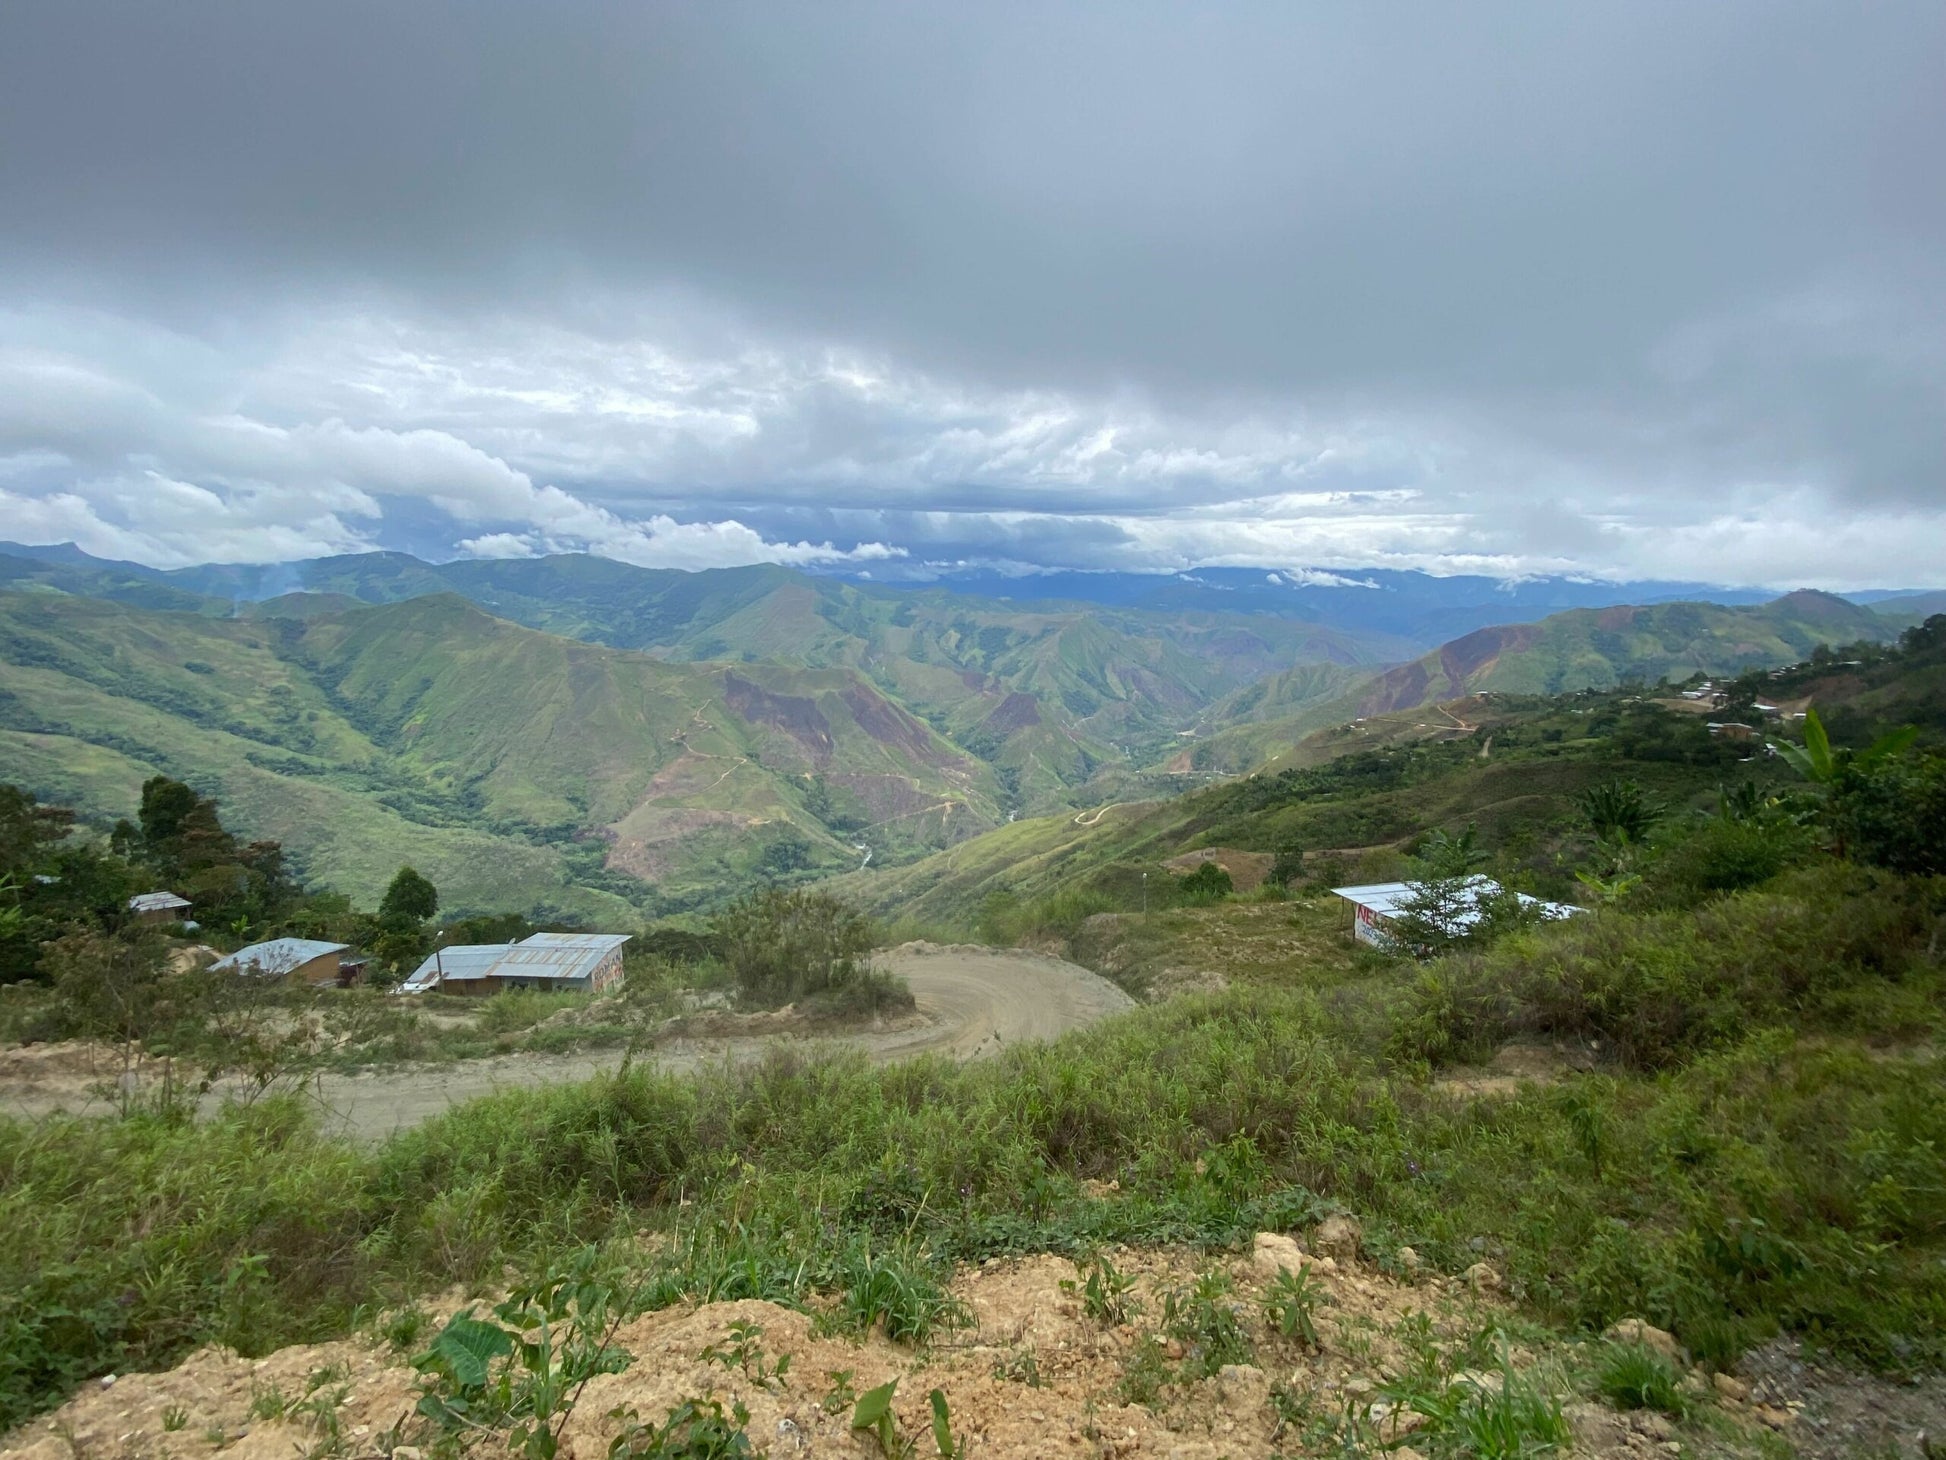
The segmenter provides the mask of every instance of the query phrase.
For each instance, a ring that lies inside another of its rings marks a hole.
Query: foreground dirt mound
[[[563,1455],[601,1458],[629,1413],[655,1423],[686,1399],[744,1405],[753,1447],[768,1456],[875,1456],[877,1441],[849,1428],[856,1396],[895,1379],[898,1429],[932,1455],[930,1390],[946,1396],[954,1433],[974,1457],[1152,1456],[1183,1460],[1270,1455],[1387,1453],[1409,1460],[1434,1438],[1423,1415],[1385,1396],[1384,1385],[1431,1362],[1452,1392],[1500,1384],[1497,1373],[1464,1370],[1502,1319],[1491,1274],[1394,1280],[1355,1258],[1356,1227],[1327,1225],[1310,1236],[1311,1255],[1286,1235],[1262,1234],[1251,1252],[1212,1258],[1178,1250],[1106,1253],[1129,1287],[1125,1314],[1087,1302],[1085,1275],[1060,1256],[997,1261],[961,1273],[953,1288],[968,1320],[919,1353],[881,1338],[826,1335],[817,1316],[754,1300],[661,1310],[624,1325],[614,1339],[630,1360],[623,1371],[590,1380],[565,1429]],[[259,1361],[205,1349],[171,1372],[92,1383],[59,1411],[10,1436],[0,1454],[40,1460],[293,1460],[414,1459],[435,1436],[415,1412],[421,1381],[398,1351],[360,1339],[286,1349]],[[1658,1455],[1756,1456],[1756,1436],[1791,1419],[1717,1392],[1694,1375],[1699,1419],[1679,1429],[1661,1414],[1626,1416],[1567,1397],[1574,1439],[1557,1453],[1601,1458]],[[1245,1361],[1217,1364],[1180,1336],[1198,1290],[1235,1319]],[[1283,1272],[1305,1273],[1317,1341],[1286,1335],[1263,1311]],[[1562,1392],[1561,1355],[1500,1348],[1520,1379]],[[704,1354],[730,1345],[736,1324],[751,1347],[741,1363]],[[765,1377],[785,1353],[791,1360],[785,1383]],[[481,1453],[501,1453],[503,1435],[481,1436]]]

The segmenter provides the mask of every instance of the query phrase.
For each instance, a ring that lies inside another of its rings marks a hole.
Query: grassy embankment
[[[20,1419],[93,1373],[162,1364],[211,1339],[253,1351],[354,1326],[414,1294],[532,1269],[562,1247],[652,1229],[665,1240],[622,1247],[656,1303],[691,1294],[803,1300],[816,1288],[848,1294],[851,1318],[919,1338],[939,1319],[942,1263],[1013,1250],[1083,1251],[1107,1240],[1231,1244],[1339,1203],[1362,1214],[1381,1262],[1405,1243],[1449,1271],[1488,1260],[1538,1321],[1575,1329],[1635,1313],[1667,1325],[1712,1362],[1786,1327],[1882,1369],[1946,1361],[1946,1108],[1936,1056],[1942,973],[1927,949],[1940,913],[1938,886],[1826,863],[1686,913],[1610,911],[1431,967],[1341,964],[1314,978],[1304,962],[1221,994],[1184,997],[1059,1041],[962,1068],[933,1060],[874,1070],[859,1059],[781,1055],[760,1066],[677,1080],[640,1068],[578,1086],[495,1096],[368,1151],[318,1135],[296,1105],[272,1101],[200,1126],[174,1116],[0,1125],[0,1420]],[[1474,1056],[1511,1037],[1600,1043],[1604,1067],[1499,1099],[1461,1099],[1428,1077],[1439,1062]]]

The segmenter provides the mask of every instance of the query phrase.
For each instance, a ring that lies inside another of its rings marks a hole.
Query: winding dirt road
[[[965,1059],[990,1054],[1010,1044],[1052,1038],[1133,1006],[1133,1001],[1112,983],[1085,969],[1049,956],[968,945],[940,946],[920,943],[904,945],[878,958],[879,964],[909,981],[919,1015],[895,1029],[862,1031],[823,1042],[860,1047],[881,1063],[930,1052]],[[324,1110],[327,1125],[369,1141],[421,1122],[454,1104],[498,1090],[578,1081],[620,1064],[623,1051],[610,1049],[558,1056],[521,1054],[434,1065],[406,1066],[351,1075],[323,1073],[309,1087]],[[774,1038],[679,1039],[636,1054],[636,1061],[675,1070],[693,1069],[711,1061],[752,1059],[778,1040]],[[104,1108],[100,1098],[79,1082],[72,1089],[44,1083],[29,1089],[0,1087],[0,1113],[27,1115]]]

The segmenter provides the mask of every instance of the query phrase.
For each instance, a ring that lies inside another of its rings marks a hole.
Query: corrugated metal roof
[[[436,956],[427,958],[396,990],[401,993],[420,993],[437,986],[441,980],[473,980],[489,976],[527,979],[570,980],[588,978],[607,955],[630,941],[630,935],[537,933],[515,944],[457,945],[440,950]]]
[[[472,979],[484,976],[511,945],[507,944],[455,945],[441,949],[426,958],[413,974],[399,985],[399,992],[420,992],[435,986],[441,978]]]
[[[1333,893],[1380,916],[1392,916],[1400,905],[1409,901],[1415,894],[1414,884],[1402,881],[1331,889]],[[1585,910],[1573,905],[1547,901],[1524,894],[1516,894],[1522,904],[1540,906],[1544,916],[1551,919],[1571,916]],[[1503,891],[1499,883],[1482,875],[1476,875],[1466,880],[1466,885],[1476,900]],[[1463,926],[1478,919],[1477,906],[1458,912],[1455,920]]]
[[[347,944],[286,937],[251,945],[217,961],[211,968],[267,976],[281,976],[316,958],[335,952],[342,952],[349,948]]]
[[[589,977],[606,956],[629,941],[629,935],[537,933],[506,950],[494,971],[497,976],[570,980]]]
[[[132,896],[128,901],[127,907],[134,912],[165,911],[191,907],[190,901],[169,891],[156,891]]]

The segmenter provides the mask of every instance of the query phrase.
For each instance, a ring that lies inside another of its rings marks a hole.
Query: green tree
[[[42,871],[53,849],[71,834],[75,814],[66,807],[40,805],[32,794],[10,784],[0,784],[0,876],[13,878],[17,882],[34,873]]]
[[[116,937],[85,928],[69,932],[48,945],[42,959],[52,979],[62,1008],[75,1033],[115,1045],[122,1067],[117,1096],[125,1113],[134,1097],[132,1076],[142,1043],[169,1021],[173,1012],[162,972],[162,949],[158,939],[135,929]]]
[[[1855,860],[1916,876],[1946,876],[1946,756],[1928,755],[1844,768],[1833,788],[1829,816],[1841,843]]]
[[[143,840],[151,850],[160,849],[181,837],[197,813],[206,803],[190,786],[160,774],[142,785],[138,821]]]
[[[765,848],[760,858],[759,869],[765,876],[782,877],[810,866],[812,846],[808,839],[793,827],[786,825]]]
[[[1193,906],[1211,905],[1231,895],[1234,889],[1234,883],[1230,873],[1215,861],[1204,861],[1182,878],[1178,888],[1183,902]]]
[[[400,867],[391,880],[381,900],[379,911],[380,918],[388,923],[404,923],[421,924],[431,919],[438,911],[439,896],[435,885],[410,865]]]
[[[1277,849],[1272,865],[1267,875],[1267,880],[1276,885],[1286,887],[1304,875],[1304,847],[1299,841],[1288,840]]]

